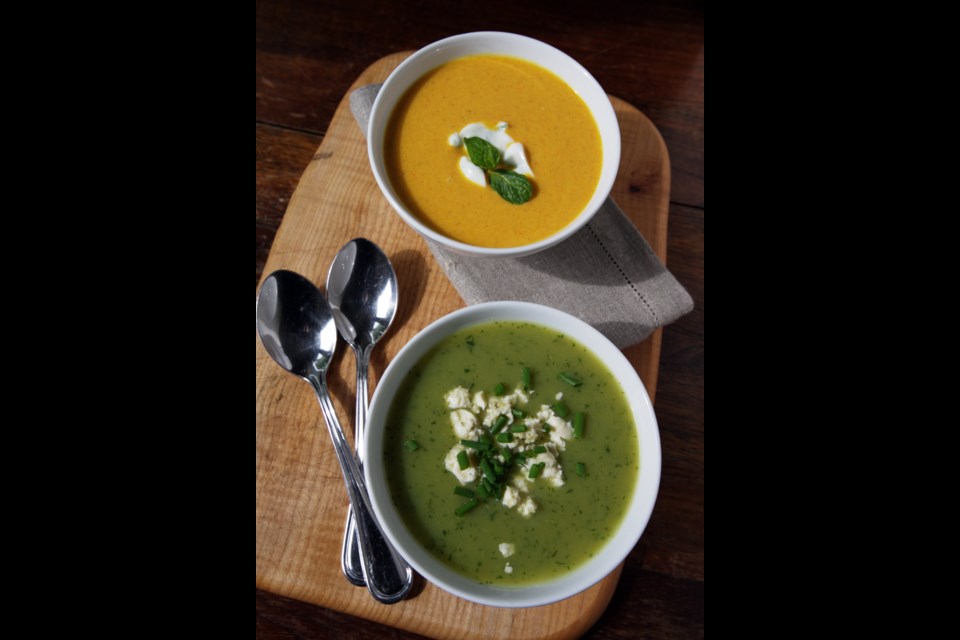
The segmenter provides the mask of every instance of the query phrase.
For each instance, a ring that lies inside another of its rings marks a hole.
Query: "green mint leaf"
[[[464,141],[471,162],[482,169],[489,170],[495,169],[499,163],[501,158],[501,154],[497,148],[482,138],[476,137],[466,137]]]
[[[532,193],[532,186],[526,177],[514,171],[502,169],[497,169],[488,172],[491,186],[502,198],[513,204],[522,204],[530,200]]]

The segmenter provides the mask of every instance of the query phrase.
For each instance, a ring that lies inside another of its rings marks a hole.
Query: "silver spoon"
[[[398,564],[372,513],[363,477],[342,430],[329,397],[326,382],[326,372],[334,355],[338,338],[331,308],[319,290],[306,278],[290,271],[281,270],[271,273],[261,287],[257,302],[257,327],[262,342],[266,350],[281,367],[309,382],[316,392],[341,469],[356,522],[362,569],[368,589],[376,600],[388,604],[401,600],[409,591],[410,583],[398,569]]]
[[[361,454],[368,406],[368,371],[371,352],[376,343],[388,329],[395,315],[398,296],[397,276],[388,258],[376,244],[364,238],[357,238],[344,245],[335,257],[327,277],[326,290],[339,333],[355,352],[356,360],[357,386],[355,412],[355,441],[361,470],[363,462]],[[352,584],[363,585],[363,578],[353,517],[349,512],[343,542],[341,566],[345,576]],[[404,563],[402,570],[412,581],[412,570]]]

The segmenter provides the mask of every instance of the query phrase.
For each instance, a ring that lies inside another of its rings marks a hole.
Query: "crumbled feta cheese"
[[[513,396],[515,396],[515,399],[520,401],[521,404],[525,405],[529,402],[529,398],[526,394],[522,388],[518,387],[513,391]]]
[[[478,413],[486,408],[487,404],[485,398],[483,390],[475,392],[473,400],[473,406],[472,408],[474,412]]]
[[[542,422],[546,422],[555,415],[552,409],[549,405],[542,405],[535,416]]]
[[[512,423],[512,404],[508,396],[504,397],[491,396],[489,399],[483,421],[484,426],[491,426],[501,414],[508,416],[508,425]]]
[[[513,572],[513,568],[510,564],[509,562],[505,564],[504,571],[507,574],[512,574]]]
[[[448,408],[453,409],[470,408],[470,401],[469,392],[466,388],[458,386],[445,394],[444,398]]]
[[[447,454],[445,460],[445,468],[453,474],[459,481],[462,486],[477,479],[477,469],[471,465],[467,469],[461,470],[457,459],[458,454],[462,451],[467,451],[466,447],[458,443]]]
[[[537,480],[543,481],[554,487],[558,487],[564,485],[564,480],[562,474],[562,469],[554,455],[548,452],[539,454],[533,459],[532,463],[544,463],[544,466]]]
[[[527,431],[515,435],[516,438],[525,444],[534,444],[542,434],[542,426],[540,420],[528,417],[523,420],[524,425],[527,427]]]
[[[504,558],[509,557],[514,554],[515,550],[515,545],[511,543],[500,543],[498,547],[500,552]]]
[[[518,506],[518,511],[522,516],[526,517],[530,517],[535,513],[537,509],[537,505],[532,499],[528,497],[525,501]]]
[[[558,401],[562,400],[563,396],[563,392],[558,392],[555,397],[556,400]]]
[[[516,506],[519,494],[515,488],[507,485],[504,489],[504,494],[501,500],[502,505],[509,508]]]
[[[547,422],[551,427],[550,436],[551,442],[555,444],[561,451],[565,450],[567,440],[573,439],[573,431],[571,423],[562,419],[558,416],[553,416]]]
[[[477,417],[472,413],[465,409],[457,409],[450,413],[451,424],[456,435],[462,439],[471,439],[476,435],[477,427]]]

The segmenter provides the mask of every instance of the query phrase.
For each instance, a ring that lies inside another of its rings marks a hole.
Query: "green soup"
[[[546,581],[575,569],[597,553],[614,534],[629,505],[638,474],[639,454],[635,423],[622,387],[602,362],[580,343],[547,327],[523,322],[495,322],[472,326],[446,338],[419,361],[401,384],[388,416],[384,444],[384,463],[393,501],[412,534],[435,556],[458,572],[481,582],[500,585],[522,585]],[[479,391],[488,408],[511,400],[509,424],[502,419],[483,426],[487,411],[474,405],[459,410],[475,413],[478,427],[468,438],[455,432],[448,393],[458,387],[467,390],[472,403]],[[470,474],[456,464],[455,449],[465,450],[474,479],[462,482],[454,472]],[[542,469],[534,480],[529,477],[545,449],[554,456],[557,467]],[[514,506],[508,506],[510,487],[525,491]],[[536,511],[523,516],[526,498],[534,504]],[[534,418],[551,414],[555,428]],[[530,372],[529,388],[523,389],[524,368]],[[504,556],[500,544],[512,545],[510,556]],[[497,439],[514,441],[513,448]],[[568,437],[559,445],[560,432]]]

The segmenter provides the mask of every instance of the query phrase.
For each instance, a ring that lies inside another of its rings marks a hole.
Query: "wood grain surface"
[[[595,622],[607,606],[619,579],[619,568],[593,588],[551,606],[516,610],[486,607],[463,601],[421,580],[417,593],[395,606],[375,603],[364,590],[346,586],[338,565],[346,498],[336,463],[309,386],[276,366],[258,343],[257,354],[257,583],[265,589],[437,638],[566,638],[579,635]],[[264,274],[283,268],[297,271],[322,286],[336,250],[355,236],[372,238],[394,262],[400,284],[400,305],[393,326],[373,355],[371,390],[385,365],[424,325],[465,305],[420,238],[394,214],[376,186],[367,160],[365,141],[353,118],[345,95],[324,138],[296,187],[273,245]],[[620,125],[623,153],[612,196],[660,255],[665,260],[669,185],[669,161],[660,133],[642,113],[617,98],[611,98]],[[641,344],[624,351],[640,375],[651,397],[656,395],[661,329]],[[354,369],[349,354],[336,360],[328,378],[334,403],[340,416],[351,416]],[[412,51],[384,57],[362,73],[351,88],[382,81]]]
[[[703,635],[703,14],[700,2],[581,3],[563,2],[515,4],[510,11],[489,11],[479,18],[468,6],[436,0],[412,0],[401,7],[393,2],[265,0],[257,3],[257,259],[256,279],[258,283],[273,239],[299,178],[310,164],[346,91],[365,67],[391,52],[416,48],[453,33],[489,29],[518,32],[552,43],[582,62],[610,93],[626,99],[650,116],[661,132],[670,151],[673,181],[669,213],[668,266],[693,295],[697,309],[665,330],[656,405],[663,446],[663,476],[657,506],[643,538],[628,557],[609,606],[583,636],[594,638],[689,638]],[[257,589],[257,638],[415,638],[419,635],[298,599]],[[341,398],[352,385],[352,362],[347,362],[340,376]],[[295,393],[310,393],[305,384],[289,376],[289,384],[305,387]],[[302,444],[306,449],[329,444],[320,439]],[[308,399],[302,409],[317,411],[314,400]],[[407,271],[416,273],[417,263],[411,259]],[[374,363],[374,377],[386,365]],[[325,480],[341,482],[335,473]]]

